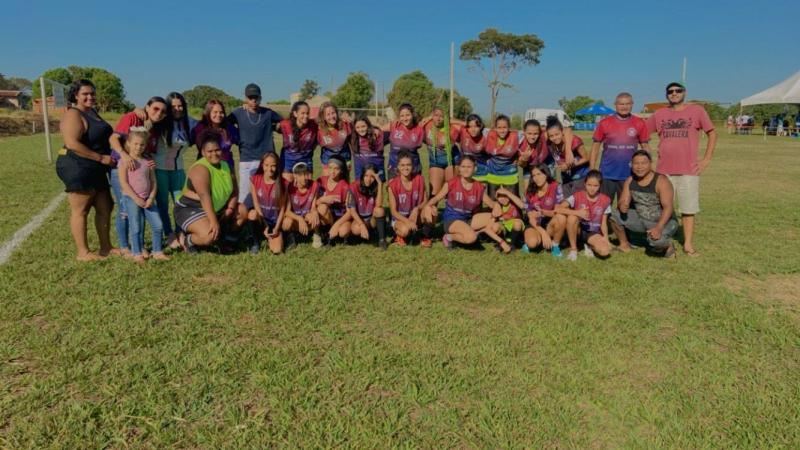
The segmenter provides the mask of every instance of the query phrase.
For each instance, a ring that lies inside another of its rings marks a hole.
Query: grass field
[[[266,447],[457,448],[797,448],[800,444],[800,213],[800,140],[723,135],[712,165],[703,179],[697,245],[703,256],[666,261],[635,253],[602,260],[555,261],[546,255],[501,255],[493,251],[393,248],[384,253],[368,246],[314,250],[305,244],[287,255],[178,255],[170,262],[138,266],[118,258],[88,265],[76,263],[64,203],[0,270],[0,448],[262,448]],[[42,136],[1,140],[0,241],[4,241],[63,188],[52,167],[43,162]]]

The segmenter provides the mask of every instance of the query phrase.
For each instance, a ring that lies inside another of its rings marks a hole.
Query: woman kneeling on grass
[[[611,250],[611,245],[608,238],[608,216],[611,212],[611,201],[609,197],[599,192],[602,181],[602,174],[596,170],[591,170],[587,175],[584,183],[585,189],[577,192],[570,196],[555,209],[558,213],[567,216],[567,222],[566,226],[570,247],[570,251],[567,258],[574,262],[577,258],[578,240],[585,245],[585,253],[586,257],[592,257],[596,254],[601,257],[609,257]]]
[[[219,142],[219,135],[207,131],[200,140],[200,147],[203,157],[195,162],[189,170],[187,181],[179,199],[176,200],[174,214],[183,232],[178,240],[186,253],[195,253],[195,246],[209,246],[215,243],[221,235],[221,222],[235,223],[237,207],[237,185],[227,163],[222,160],[222,152]]]
[[[257,254],[260,248],[260,236],[262,235],[267,238],[270,252],[277,255],[283,252],[283,243],[282,226],[285,210],[287,182],[278,175],[279,157],[274,153],[267,153],[261,158],[261,163],[255,174],[251,178],[250,189],[254,204],[254,208],[248,211],[248,218],[253,241],[250,246],[250,253]]]
[[[552,256],[561,258],[560,244],[564,234],[567,220],[566,216],[556,213],[555,209],[563,200],[562,188],[552,177],[550,169],[547,165],[542,163],[531,168],[531,179],[525,194],[525,200],[529,226],[524,232],[525,245],[521,250],[526,253],[540,247],[546,250],[550,250]]]
[[[320,223],[320,219],[317,208],[318,183],[312,179],[312,175],[305,163],[301,162],[295,164],[292,170],[293,180],[287,187],[288,200],[286,205],[282,228],[286,235],[286,249],[296,246],[297,233],[303,236],[307,236],[311,233],[316,233]]]
[[[321,225],[327,228],[327,243],[332,246],[340,240],[344,241],[350,234],[351,218],[346,206],[348,191],[349,191],[347,166],[344,160],[337,156],[330,156],[328,164],[328,175],[324,175],[318,180],[319,192],[316,203]],[[313,237],[312,247],[317,248],[322,246],[322,236],[316,232]]]
[[[377,167],[371,164],[367,164],[360,179],[352,182],[348,196],[347,206],[352,219],[351,230],[352,234],[366,240],[370,240],[370,230],[376,230],[377,238],[377,245],[383,250],[387,250],[387,244],[385,238],[385,211],[383,207],[383,186],[377,172]]]
[[[431,248],[432,219],[423,224],[422,210],[428,198],[425,189],[425,183],[421,174],[414,172],[412,154],[406,151],[400,151],[397,157],[397,176],[391,179],[388,184],[389,190],[389,203],[395,237],[394,245],[401,247],[406,246],[406,240],[421,227],[423,235],[421,245],[426,248]],[[435,212],[431,218],[435,218]]]
[[[157,184],[155,170],[151,168],[152,160],[143,156],[146,149],[149,132],[143,127],[132,127],[124,144],[125,149],[130,157],[132,168],[122,168],[118,173],[120,185],[123,194],[122,201],[128,216],[132,254],[134,261],[138,263],[144,263],[147,257],[143,254],[144,246],[144,219],[150,224],[152,233],[152,258],[158,260],[169,260],[170,258],[162,253],[162,245],[163,225],[159,210],[154,202],[157,194]]]
[[[452,242],[468,245],[475,243],[479,233],[483,232],[497,242],[506,253],[510,252],[510,246],[500,237],[493,230],[495,222],[490,212],[479,212],[483,202],[490,208],[494,208],[495,202],[486,194],[484,186],[472,178],[476,167],[475,157],[468,155],[462,155],[458,168],[459,176],[447,182],[437,194],[426,203],[423,213],[427,220],[432,222],[435,217],[438,203],[446,198],[445,207],[442,218],[444,235],[442,241],[445,248],[452,248]]]
[[[522,245],[522,232],[524,228],[521,212],[524,207],[524,202],[517,196],[504,187],[499,187],[495,195],[496,202],[492,211],[492,215],[496,221],[493,228],[494,232],[503,237],[503,242],[499,244],[499,248],[507,253],[506,248],[502,243],[510,244],[511,249]]]

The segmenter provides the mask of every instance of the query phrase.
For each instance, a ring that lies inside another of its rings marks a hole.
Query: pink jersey
[[[263,174],[254,174],[250,179],[252,186],[255,188],[257,197],[255,203],[260,209],[265,220],[273,224],[277,221],[281,207],[280,200],[280,191],[286,192],[287,184],[285,180],[280,179],[272,183],[267,183],[264,179]],[[279,183],[281,183],[281,189],[276,189]]]
[[[347,146],[347,140],[351,132],[351,127],[349,123],[342,121],[339,129],[330,127],[326,124],[318,127],[317,136],[317,141],[320,147],[338,152]]]
[[[340,179],[333,188],[329,190],[328,185],[329,176],[321,176],[318,181],[318,185],[319,197],[332,195],[337,197],[336,201],[332,204],[330,206],[332,212],[335,217],[341,217],[346,212],[347,194],[348,196],[349,187],[347,181]]]
[[[151,177],[150,179],[152,161],[148,159],[142,158],[134,160],[134,170],[127,170],[127,180],[128,184],[135,193],[140,199],[145,200],[150,196],[151,188],[152,190]]]
[[[524,137],[520,140],[519,149],[520,153],[532,149],[531,155],[526,166],[529,168],[544,163],[547,159],[549,155],[546,136],[540,135],[536,143],[532,145]]]
[[[606,214],[610,214],[610,209],[611,201],[609,197],[602,193],[598,193],[595,200],[591,201],[585,191],[578,191],[571,196],[568,200],[571,208],[575,210],[585,209],[589,210],[589,219],[581,219],[580,223],[582,228],[587,231],[596,233],[600,232],[603,218]]]
[[[291,211],[297,215],[304,216],[310,212],[312,207],[313,202],[318,190],[318,182],[313,181],[305,192],[301,192],[293,183],[289,184],[287,191],[289,196]]]
[[[461,177],[456,177],[448,182],[448,191],[443,218],[446,221],[459,220],[467,221],[471,219],[474,214],[478,213],[481,207],[484,193],[484,187],[479,181],[473,181],[470,189],[468,190],[463,186]]]
[[[358,214],[363,218],[368,218],[372,216],[374,209],[377,195],[369,197],[361,193],[359,181],[353,181],[350,186],[350,195],[348,198],[348,208],[355,208]]]
[[[395,200],[396,211],[405,217],[408,217],[413,209],[421,205],[424,200],[425,189],[424,180],[422,176],[418,174],[412,178],[412,186],[410,190],[406,190],[402,183],[400,176],[391,179],[388,184],[389,191]]]
[[[504,207],[500,207],[503,209],[503,214],[498,218],[502,221],[517,219],[521,218],[520,212],[516,205],[512,203],[510,203]]]
[[[713,130],[714,126],[703,106],[688,103],[683,110],[677,111],[670,108],[663,108],[656,111],[646,122],[649,132],[657,132],[659,137],[657,172],[667,175],[698,175],[699,129],[707,133]]]
[[[300,130],[298,142],[295,142],[292,123],[289,119],[284,119],[280,122],[279,127],[283,136],[283,143],[282,152],[310,156],[317,144],[317,135],[318,129],[316,121],[309,119],[307,126]]]
[[[411,151],[415,154],[421,146],[423,142],[425,131],[420,125],[409,129],[397,121],[391,123],[389,139],[390,143],[390,150],[394,153],[404,149]]]

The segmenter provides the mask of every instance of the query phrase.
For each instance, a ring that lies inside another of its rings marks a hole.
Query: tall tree
[[[466,97],[460,95],[458,91],[454,91],[453,111],[451,112],[451,116],[458,119],[465,120],[468,115],[472,112],[472,106],[470,100]],[[448,88],[438,88],[437,105],[447,111],[449,107],[449,98],[450,92]]]
[[[435,104],[439,102],[440,92],[437,91],[433,84],[423,72],[418,70],[401,75],[394,83],[391,90],[387,95],[387,99],[390,106],[396,111],[401,104],[405,103],[409,103],[413,105],[417,113],[423,116],[429,114],[432,110]]]
[[[503,33],[494,28],[488,28],[479,34],[477,39],[464,42],[460,48],[460,59],[473,62],[473,70],[479,71],[490,90],[491,106],[491,120],[494,120],[496,112],[496,103],[502,89],[513,88],[513,85],[508,82],[510,76],[518,69],[525,66],[539,65],[541,52],[544,47],[544,41],[534,34],[517,35],[510,33]]]
[[[365,72],[355,72],[349,74],[346,80],[337,90],[332,100],[338,107],[347,108],[367,108],[374,94],[374,85]]]
[[[73,82],[72,74],[66,68],[53,68],[44,72],[41,76],[47,79],[66,85],[68,85]],[[41,93],[40,84],[37,76],[37,82],[33,83],[32,89],[33,93],[33,98],[36,99],[41,98]],[[52,87],[49,83],[45,83],[46,96],[52,96]]]
[[[314,80],[306,79],[303,84],[300,90],[300,100],[306,100],[318,94],[320,88],[318,83]]]
[[[229,112],[234,108],[242,105],[244,101],[230,95],[218,88],[207,85],[198,85],[182,93],[186,99],[188,106],[196,108],[204,108],[209,100],[214,99],[221,101]]]

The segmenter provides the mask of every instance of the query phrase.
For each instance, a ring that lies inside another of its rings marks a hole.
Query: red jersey
[[[445,149],[446,139],[444,128],[437,128],[433,126],[433,121],[426,123],[425,128],[424,141],[426,145],[441,150]],[[455,128],[451,126],[450,133],[450,140],[452,146],[457,143],[459,136],[459,131]]]
[[[602,220],[605,215],[610,213],[611,200],[608,196],[602,193],[597,194],[595,201],[590,201],[585,191],[578,191],[571,196],[568,200],[570,207],[575,210],[585,209],[589,210],[589,219],[581,219],[580,223],[582,228],[587,231],[596,233],[601,231]]]
[[[332,195],[337,197],[336,201],[332,204],[330,206],[332,212],[335,217],[341,217],[346,211],[347,197],[349,189],[348,183],[345,180],[341,179],[337,182],[333,189],[329,190],[328,187],[328,176],[321,176],[318,181],[318,185],[319,197]]]
[[[486,137],[482,132],[477,138],[473,138],[468,132],[466,127],[462,127],[458,135],[457,143],[462,154],[472,155],[479,162],[485,162],[487,158],[485,153],[486,145]]]
[[[547,190],[541,198],[536,191],[532,192],[526,192],[526,209],[528,212],[537,211],[554,211],[557,204],[561,203],[563,200],[563,196],[561,187],[557,182],[553,181],[547,185]],[[544,217],[540,215],[537,222],[541,225],[544,219]]]
[[[358,148],[354,150],[355,155],[359,155],[363,158],[372,158],[383,157],[384,147],[384,133],[376,129],[374,145],[370,146],[368,137],[359,137]]]
[[[339,129],[330,127],[326,124],[318,126],[317,137],[317,141],[320,147],[338,152],[347,146],[347,141],[351,131],[351,127],[349,123],[341,120]]]
[[[523,136],[519,146],[519,152],[525,152],[532,148],[532,152],[527,164],[528,168],[544,163],[549,155],[546,136],[540,135],[536,143],[532,146]]]
[[[445,207],[443,214],[443,220],[447,221],[458,220],[467,221],[471,219],[474,214],[478,213],[481,207],[484,193],[484,187],[479,181],[473,181],[470,190],[465,189],[462,183],[462,178],[456,177],[448,182],[448,192]]]
[[[412,128],[407,128],[398,121],[391,122],[389,138],[390,144],[390,149],[393,153],[405,149],[416,153],[421,146],[423,142],[425,131],[422,127],[418,125]]]
[[[263,174],[253,174],[250,179],[251,183],[255,189],[257,197],[255,203],[261,210],[262,214],[267,221],[274,224],[277,220],[281,208],[280,199],[281,191],[286,193],[287,183],[284,179],[280,179],[272,183],[265,182]],[[279,182],[282,189],[275,189]]]
[[[371,217],[375,208],[375,204],[377,195],[369,197],[361,193],[360,186],[360,181],[353,181],[350,186],[350,195],[348,198],[348,208],[354,208],[361,217],[366,219]]]
[[[519,210],[515,204],[510,203],[504,207],[500,207],[504,209],[502,214],[499,219],[504,221],[522,218],[521,217]]]
[[[401,181],[402,177],[398,176],[390,180],[388,184],[390,194],[395,198],[395,205],[398,212],[405,217],[408,217],[413,209],[421,205],[424,200],[425,189],[424,180],[422,176],[418,174],[412,178],[412,186],[410,190],[406,190]]]
[[[289,119],[284,119],[280,122],[279,127],[283,136],[283,142],[282,153],[284,152],[306,156],[310,156],[317,144],[317,139],[318,127],[316,121],[310,118],[305,128],[300,130],[299,139],[295,142],[292,123]]]
[[[289,203],[292,212],[300,216],[304,216],[311,211],[313,201],[318,190],[318,184],[316,181],[312,181],[305,192],[301,192],[293,183],[289,184],[287,190],[290,202]]]

